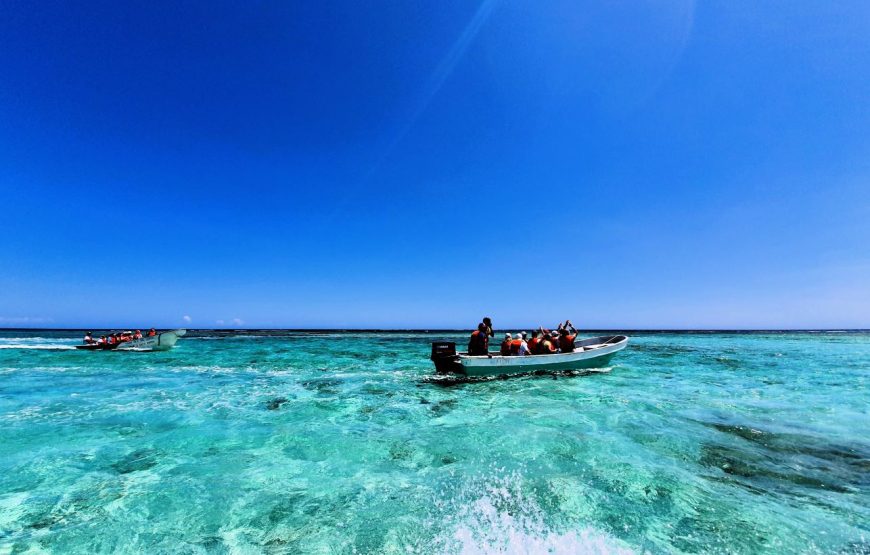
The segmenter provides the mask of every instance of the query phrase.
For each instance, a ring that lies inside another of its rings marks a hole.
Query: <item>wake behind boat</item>
[[[471,355],[461,352],[457,353],[455,342],[433,342],[431,357],[438,373],[454,373],[469,376],[488,376],[530,373],[542,371],[561,371],[601,367],[606,365],[615,354],[627,346],[628,338],[623,335],[593,337],[577,342],[572,352],[523,356],[492,354],[482,355]]]
[[[97,342],[79,345],[75,349],[93,351],[111,350],[132,351],[163,351],[168,350],[175,346],[177,339],[187,334],[185,328],[156,333],[155,334],[113,343]]]

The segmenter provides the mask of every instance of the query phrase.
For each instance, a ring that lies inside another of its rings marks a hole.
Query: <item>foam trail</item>
[[[523,475],[517,471],[506,475],[496,471],[496,475],[477,478],[466,484],[459,493],[440,505],[447,515],[446,519],[451,525],[434,540],[440,551],[470,555],[482,555],[516,553],[534,554],[539,553],[572,554],[580,553],[598,555],[610,554],[625,555],[634,553],[629,547],[612,536],[588,526],[563,526],[557,529],[547,523],[546,513],[531,495],[523,491]]]

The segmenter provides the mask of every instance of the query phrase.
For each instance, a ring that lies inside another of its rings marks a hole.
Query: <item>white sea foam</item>
[[[546,514],[533,497],[524,493],[522,486],[524,480],[520,472],[482,479],[476,479],[464,487],[459,495],[444,503],[438,504],[449,523],[447,530],[441,533],[435,542],[440,551],[465,555],[484,555],[509,553],[536,554],[540,553],[575,554],[580,553],[598,555],[610,554],[625,555],[633,553],[632,549],[612,536],[583,524],[555,526],[547,522]],[[477,495],[466,495],[471,491],[476,491]]]

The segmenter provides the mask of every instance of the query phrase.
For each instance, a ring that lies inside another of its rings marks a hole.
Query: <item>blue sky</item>
[[[865,1],[819,2],[504,2],[14,2],[0,3],[0,326],[379,327],[471,327],[486,313],[500,326],[528,326],[570,318],[583,328],[769,328],[870,327],[870,4]]]

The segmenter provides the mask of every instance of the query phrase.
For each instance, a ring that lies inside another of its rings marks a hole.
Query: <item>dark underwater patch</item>
[[[278,397],[267,401],[266,406],[267,410],[278,410],[281,406],[283,404],[288,402],[288,399],[284,397]]]
[[[400,461],[409,460],[413,456],[414,450],[409,443],[405,442],[395,443],[390,447],[389,451],[390,459]]]
[[[204,538],[198,543],[207,553],[220,554],[229,553],[229,549],[223,542],[222,538],[213,536]]]
[[[765,489],[764,482],[777,489],[789,489],[789,486],[797,486],[843,493],[850,493],[851,489],[842,483],[842,477],[807,469],[802,473],[788,472],[791,465],[787,461],[754,454],[723,445],[707,443],[702,446],[701,455],[698,461],[701,465],[719,469],[726,474],[739,478],[755,481],[753,487]]]
[[[448,399],[434,403],[430,406],[430,410],[437,416],[441,416],[453,410],[457,402],[455,399]]]
[[[118,474],[127,474],[150,469],[158,464],[159,454],[157,450],[150,448],[138,449],[110,465]]]
[[[339,393],[339,388],[342,384],[342,380],[334,379],[324,378],[322,379],[318,379],[308,380],[301,383],[302,387],[310,391],[313,391],[319,394],[328,395],[334,395]]]
[[[801,461],[801,466],[811,466],[832,471],[840,475],[855,474],[850,481],[862,485],[870,484],[870,446],[856,443],[847,445],[828,442],[813,436],[791,433],[775,433],[752,426],[703,422],[705,426],[711,427],[719,431],[742,439],[764,449],[767,455],[782,462],[788,462],[783,460],[791,456],[810,458]]]
[[[734,370],[740,369],[743,365],[740,361],[729,357],[720,355],[715,358],[716,363],[720,365],[728,368]]]

